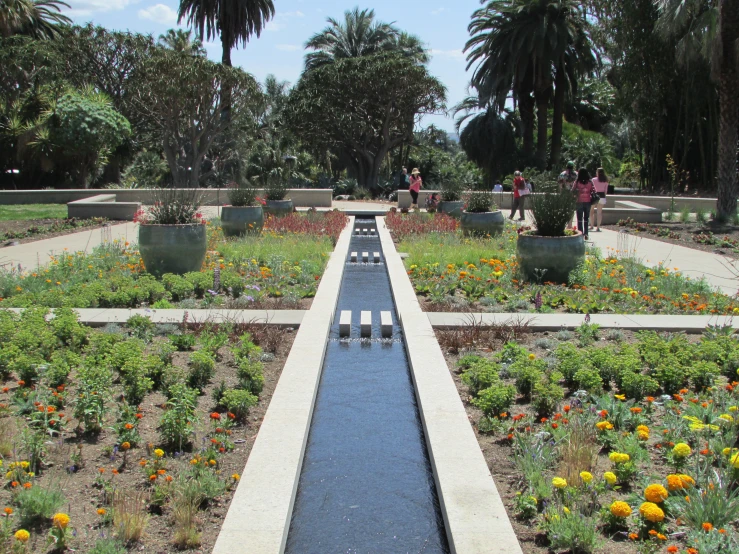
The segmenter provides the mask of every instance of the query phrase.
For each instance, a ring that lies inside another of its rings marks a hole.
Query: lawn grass
[[[65,219],[67,216],[67,208],[66,204],[25,204],[21,205],[8,205],[0,206],[0,221],[18,221],[40,219]]]

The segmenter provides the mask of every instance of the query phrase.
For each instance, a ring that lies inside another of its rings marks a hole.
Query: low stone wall
[[[138,202],[142,204],[151,204],[153,200],[153,189],[65,189],[63,190],[34,190],[0,191],[0,205],[23,204],[65,204],[103,194],[111,194],[116,196],[116,202]],[[289,189],[286,197],[291,198],[296,207],[319,207],[330,208],[332,204],[332,189]],[[197,189],[203,194],[203,204],[212,206],[229,204],[227,189]],[[258,190],[258,195],[264,195],[264,190]]]
[[[102,194],[67,203],[68,211],[68,217],[73,218],[86,219],[96,217],[101,217],[110,220],[114,220],[133,221],[135,215],[141,206],[141,202],[118,202],[116,194]]]

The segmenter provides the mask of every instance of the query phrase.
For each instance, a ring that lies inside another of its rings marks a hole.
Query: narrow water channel
[[[337,311],[328,345],[285,551],[290,554],[365,553],[448,553],[448,547],[412,383],[401,330],[398,324],[385,263],[372,264],[372,252],[380,252],[384,261],[377,232],[372,236],[353,236],[349,251],[358,253],[360,263],[349,263],[348,257],[341,288]],[[343,310],[352,310],[352,339],[339,339],[339,313]],[[380,311],[391,311],[394,323],[392,339],[380,339]],[[361,310],[372,312],[372,339],[359,339]],[[375,220],[355,220],[355,228],[376,228]],[[362,252],[369,252],[370,264],[361,263]]]

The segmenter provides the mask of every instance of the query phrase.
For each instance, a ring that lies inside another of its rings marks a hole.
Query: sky
[[[418,36],[431,51],[432,59],[428,66],[430,73],[441,80],[447,88],[447,106],[451,107],[465,97],[469,78],[462,50],[468,38],[467,28],[472,12],[480,6],[479,0],[373,0],[369,3],[335,0],[274,0],[275,16],[267,25],[259,38],[254,36],[245,47],[232,50],[232,63],[255,76],[261,83],[268,74],[273,74],[280,80],[294,84],[299,77],[303,64],[305,43],[312,35],[326,28],[328,16],[342,21],[344,12],[355,7],[375,9],[376,21],[393,22],[399,28]],[[78,25],[89,22],[111,29],[151,34],[156,37],[177,26],[178,1],[174,0],[66,0],[72,9],[63,9]],[[454,120],[450,117],[439,115],[426,117],[421,125],[433,124],[450,132],[454,132]],[[209,57],[218,62],[221,58],[220,41],[205,43]]]

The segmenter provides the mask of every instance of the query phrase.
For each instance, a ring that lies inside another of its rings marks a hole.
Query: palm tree
[[[266,23],[273,17],[275,12],[273,0],[180,0],[178,23],[187,17],[187,24],[196,29],[200,39],[210,40],[220,35],[223,50],[222,57],[222,64],[231,67],[231,50],[240,43],[244,47],[254,33],[259,37]]]
[[[696,56],[700,56],[710,61],[712,77],[718,86],[719,100],[718,166],[717,175],[718,186],[717,217],[724,221],[737,212],[738,183],[737,170],[737,144],[739,140],[739,104],[736,100],[736,92],[739,88],[739,0],[655,0],[660,10],[658,31],[668,35],[680,37],[677,50],[678,59],[686,63]]]
[[[186,53],[192,56],[201,57],[205,57],[207,53],[204,48],[202,43],[199,39],[191,40],[191,30],[173,29],[169,29],[166,33],[159,36],[159,44],[172,50]]]
[[[0,10],[0,35],[5,38],[17,34],[28,35],[34,38],[55,38],[58,34],[58,25],[71,23],[70,19],[61,13],[61,6],[70,7],[67,3],[61,0],[3,0]]]
[[[305,60],[305,72],[338,59],[359,57],[385,50],[398,52],[423,64],[428,62],[428,53],[418,38],[397,29],[392,23],[376,22],[374,11],[369,9],[360,10],[356,8],[345,12],[343,22],[328,17],[329,26],[309,39],[304,47],[315,51],[307,54]]]
[[[565,88],[577,79],[567,79],[568,72],[574,78],[578,69],[587,65],[584,60],[594,57],[592,43],[584,31],[586,23],[583,12],[575,0],[490,0],[485,6],[474,12],[468,29],[471,36],[465,47],[469,69],[476,64],[471,83],[492,106],[502,111],[510,91],[518,105],[524,127],[524,155],[530,155],[533,148],[534,104],[536,105],[537,131],[536,160],[540,169],[546,165],[548,111],[554,92],[555,79],[560,84],[560,95],[556,98],[559,106],[555,119],[559,126],[555,144],[561,145],[561,120],[563,112]]]

